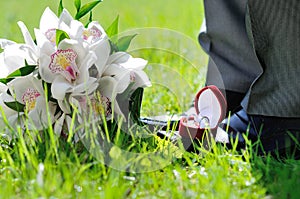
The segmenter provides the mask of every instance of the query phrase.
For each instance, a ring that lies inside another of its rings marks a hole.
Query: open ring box
[[[179,124],[179,133],[182,139],[183,144],[185,148],[189,147],[194,139],[198,139],[202,141],[205,130],[213,132],[217,129],[219,123],[225,118],[227,105],[225,98],[221,92],[216,86],[211,85],[205,87],[198,92],[196,96],[194,105],[196,110],[196,114],[182,117]]]

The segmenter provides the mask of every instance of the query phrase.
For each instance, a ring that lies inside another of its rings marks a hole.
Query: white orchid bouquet
[[[74,124],[74,116],[77,125],[84,122],[87,115],[91,121],[102,123],[103,119],[110,120],[116,115],[124,118],[128,118],[126,109],[130,106],[130,98],[117,96],[130,96],[139,89],[152,85],[143,70],[147,63],[145,59],[135,58],[125,52],[134,36],[126,36],[113,43],[109,37],[117,34],[117,20],[105,31],[98,22],[92,20],[92,10],[100,1],[95,1],[81,6],[81,0],[74,0],[77,11],[74,19],[62,5],[60,0],[59,18],[47,7],[40,19],[40,27],[35,29],[33,38],[23,22],[18,23],[24,38],[24,44],[0,38],[0,45],[3,50],[0,56],[0,103],[2,114],[0,118],[0,124],[2,132],[8,131],[7,126],[11,129],[32,130],[43,130],[51,126],[56,134],[60,136],[64,129],[70,130]],[[90,12],[88,24],[84,24],[78,20]],[[141,91],[136,97],[140,101]],[[137,101],[134,106],[140,106]],[[10,133],[10,137],[15,136]]]

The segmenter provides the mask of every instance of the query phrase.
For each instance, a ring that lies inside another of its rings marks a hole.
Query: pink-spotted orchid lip
[[[102,35],[101,29],[100,31],[96,26],[91,26],[93,27],[84,30],[83,35],[83,39],[87,41],[88,40],[91,38],[91,41],[94,42],[100,39]]]
[[[24,93],[22,96],[22,100],[25,105],[26,112],[27,110],[28,112],[34,109],[36,104],[36,100],[40,95],[40,94],[36,89],[32,88],[28,88]]]
[[[79,73],[79,70],[76,64],[77,53],[73,50],[72,49],[68,49],[66,50],[58,50],[54,53],[51,56],[51,62],[49,66],[49,70],[50,69],[52,73],[59,73],[63,75],[69,82],[73,82],[71,81],[75,80]]]
[[[54,28],[47,30],[45,33],[46,38],[53,44],[51,45],[54,45],[55,47],[56,43],[56,29]]]

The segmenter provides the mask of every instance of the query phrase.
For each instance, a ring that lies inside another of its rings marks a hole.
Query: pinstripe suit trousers
[[[241,104],[249,114],[293,118],[300,118],[300,0],[204,0],[206,24],[206,31],[199,34],[199,41],[201,45],[210,57],[208,67],[206,84],[216,84],[219,88],[246,94]]]

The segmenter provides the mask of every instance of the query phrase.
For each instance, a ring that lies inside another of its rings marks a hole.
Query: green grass
[[[65,140],[58,139],[50,140],[54,136],[51,130],[34,139],[26,133],[11,143],[6,143],[5,139],[0,140],[0,198],[299,198],[300,192],[297,187],[300,183],[300,161],[289,159],[280,162],[269,156],[263,157],[258,157],[249,149],[239,153],[234,150],[227,150],[221,146],[213,145],[209,152],[200,146],[200,153],[190,153],[171,144],[168,140],[161,139],[153,135],[140,138],[135,134],[142,133],[143,129],[129,131],[133,136],[117,129],[109,135],[111,142],[115,146],[102,153],[93,153],[82,145],[75,145]],[[132,54],[149,60],[149,64],[146,70],[153,83],[153,87],[145,89],[142,115],[153,115],[165,113],[173,114],[182,112],[189,106],[195,93],[204,83],[207,58],[197,43],[197,34],[200,27],[203,15],[202,0],[175,1],[171,0],[129,0],[125,1],[117,0],[106,0],[94,10],[94,18],[106,28],[119,14],[121,34],[138,33],[129,50]],[[30,30],[38,26],[40,16],[47,5],[56,10],[58,1],[50,0],[12,0],[0,2],[0,37],[22,42],[21,34],[16,23],[19,19],[24,21]],[[74,9],[71,0],[65,0],[64,5],[74,13]],[[96,148],[95,152],[99,152],[101,148]],[[131,155],[134,151],[138,156]]]

